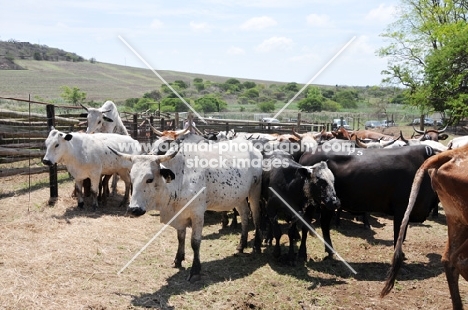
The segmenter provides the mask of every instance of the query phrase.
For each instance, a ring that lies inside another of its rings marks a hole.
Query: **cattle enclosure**
[[[248,248],[245,254],[234,254],[241,229],[221,229],[219,214],[208,214],[201,247],[202,267],[202,281],[193,284],[186,281],[191,260],[191,251],[187,251],[182,270],[171,268],[176,249],[176,231],[169,227],[119,276],[117,272],[163,227],[156,211],[138,218],[126,217],[124,209],[117,207],[121,197],[112,198],[106,207],[95,212],[77,210],[75,198],[69,197],[74,185],[65,172],[59,173],[59,197],[53,206],[48,205],[50,192],[47,172],[39,174],[23,174],[36,167],[40,168],[40,157],[29,156],[29,148],[40,152],[47,133],[46,105],[42,107],[44,112],[23,109],[30,104],[26,103],[15,114],[7,117],[1,114],[2,121],[8,118],[9,122],[1,122],[2,143],[10,136],[13,142],[2,144],[2,148],[23,149],[27,152],[2,154],[2,169],[24,169],[20,174],[11,172],[1,177],[0,206],[0,309],[286,309],[451,309],[450,298],[440,259],[446,237],[445,217],[443,211],[438,219],[428,219],[424,224],[410,224],[404,249],[408,259],[392,293],[384,299],[378,298],[393,252],[391,217],[371,216],[372,231],[363,229],[361,223],[346,215],[341,228],[332,230],[332,238],[336,249],[358,273],[353,276],[342,262],[331,260],[321,261],[325,255],[321,242],[316,238],[309,238],[308,245],[309,260],[305,265],[287,266],[272,257],[272,248],[262,247],[262,254],[254,256]],[[73,107],[57,107],[55,111],[55,125],[65,131],[85,130],[84,118],[77,118],[81,108]],[[149,131],[137,126],[143,122],[142,116],[121,114],[131,133],[140,130],[139,140],[152,138]],[[460,280],[462,299],[467,303],[468,284]],[[281,241],[286,252],[287,235]],[[165,125],[169,125],[171,120],[167,117]],[[228,123],[225,119],[219,130]],[[253,238],[251,229],[248,240]],[[203,128],[199,121],[196,126]]]

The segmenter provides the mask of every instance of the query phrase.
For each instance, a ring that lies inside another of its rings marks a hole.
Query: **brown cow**
[[[438,142],[440,140],[446,140],[448,137],[448,135],[444,133],[445,134],[441,134],[447,130],[448,125],[444,128],[440,130],[429,129],[424,131],[416,129],[413,124],[413,128],[415,132],[421,135],[419,138],[422,141],[426,140],[430,140]]]
[[[392,265],[387,278],[384,288],[381,293],[381,298],[389,293],[393,287],[397,273],[403,262],[402,244],[411,211],[413,207],[418,194],[419,188],[424,175],[428,171],[431,178],[432,186],[436,192],[445,211],[448,229],[448,238],[445,250],[442,259],[452,301],[453,309],[463,309],[458,283],[460,273],[464,279],[468,281],[468,208],[466,208],[468,201],[468,193],[466,190],[468,187],[468,145],[463,147],[443,152],[427,159],[421,166],[416,173],[413,184],[406,213],[401,225],[400,231],[393,258]]]
[[[370,130],[356,130],[352,132],[351,137],[352,138],[354,137],[352,136],[357,136],[361,139],[368,139],[376,141],[382,141],[380,140],[387,141],[393,141],[395,138],[393,136],[387,135]]]

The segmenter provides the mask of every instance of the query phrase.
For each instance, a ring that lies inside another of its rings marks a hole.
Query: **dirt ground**
[[[208,214],[201,248],[202,280],[193,284],[187,281],[188,270],[171,268],[177,245],[175,229],[168,227],[121,273],[117,274],[163,226],[159,221],[158,213],[152,212],[139,218],[128,217],[119,205],[122,195],[111,198],[107,205],[94,212],[88,208],[76,210],[76,201],[71,196],[73,186],[71,180],[59,183],[59,198],[53,207],[48,205],[49,191],[47,186],[34,186],[32,191],[17,188],[28,181],[27,175],[1,179],[0,202],[0,309],[280,309],[451,309],[451,303],[447,285],[440,260],[446,237],[445,217],[442,209],[436,220],[430,218],[424,223],[410,226],[404,248],[407,259],[393,291],[383,299],[378,298],[393,253],[392,218],[371,216],[372,230],[365,230],[361,223],[345,215],[341,228],[332,231],[332,238],[336,250],[358,274],[353,274],[340,260],[324,260],[324,247],[318,238],[309,238],[308,246],[309,262],[292,267],[284,265],[273,258],[271,248],[264,246],[262,254],[253,255],[250,248],[243,254],[236,254],[235,250],[241,229],[221,229],[219,214]],[[188,240],[184,266],[189,269],[193,255]],[[461,279],[460,284],[462,297],[467,304],[468,284]],[[47,174],[34,176],[34,180],[47,179]],[[252,229],[248,238],[254,238]]]

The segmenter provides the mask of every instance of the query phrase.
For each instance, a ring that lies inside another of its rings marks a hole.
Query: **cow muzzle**
[[[326,209],[331,210],[336,210],[340,208],[341,208],[341,203],[338,197],[334,196],[336,197],[332,197],[326,201],[325,206]]]
[[[128,208],[128,212],[132,215],[138,217],[145,214],[146,212],[146,210],[140,207],[135,207],[137,208]]]
[[[42,161],[43,164],[48,166],[52,166],[53,164],[50,160],[44,159]]]

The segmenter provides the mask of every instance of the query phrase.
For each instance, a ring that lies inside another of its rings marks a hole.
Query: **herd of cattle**
[[[89,180],[93,208],[97,209],[99,195],[105,200],[109,175],[117,174],[125,183],[125,193],[123,203],[131,215],[141,216],[149,209],[159,210],[161,222],[168,223],[177,230],[178,248],[174,263],[179,268],[185,256],[186,227],[192,227],[191,244],[194,255],[189,280],[193,281],[200,278],[201,265],[199,256],[205,212],[209,210],[226,212],[235,209],[240,216],[242,229],[240,241],[236,250],[241,251],[247,246],[248,224],[251,217],[255,228],[254,251],[261,252],[262,234],[266,229],[270,238],[276,240],[273,255],[280,256],[279,238],[283,235],[277,219],[289,221],[289,260],[307,259],[306,244],[308,225],[302,225],[301,243],[297,257],[294,252],[294,244],[298,237],[297,216],[310,223],[315,212],[320,213],[320,223],[324,239],[330,246],[324,248],[330,257],[334,254],[330,233],[330,222],[338,209],[358,213],[377,212],[393,216],[395,251],[391,269],[381,296],[390,292],[403,259],[402,246],[408,222],[423,222],[440,201],[445,211],[448,228],[448,239],[443,261],[454,308],[462,308],[458,285],[459,274],[468,281],[468,213],[463,209],[468,196],[464,190],[468,182],[468,137],[455,138],[446,146],[437,141],[449,137],[440,130],[426,130],[417,138],[406,139],[401,135],[396,137],[366,130],[349,131],[343,128],[330,132],[317,132],[282,134],[253,134],[228,132],[202,135],[187,133],[191,129],[160,132],[152,127],[159,138],[152,146],[151,151],[143,154],[138,142],[129,136],[113,102],[108,101],[100,108],[86,108],[88,125],[86,133],[65,133],[52,128],[45,143],[47,148],[43,161],[45,165],[64,164],[74,179],[79,209],[84,207],[83,190]]]

